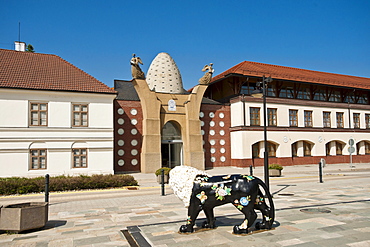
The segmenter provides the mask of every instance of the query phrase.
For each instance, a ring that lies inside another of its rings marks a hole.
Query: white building
[[[264,76],[271,77],[272,81],[268,83],[267,94],[267,126],[268,154],[270,158],[270,163],[277,163],[283,165],[318,164],[321,158],[325,158],[327,163],[366,163],[370,161],[370,78],[359,77],[329,73],[245,61],[214,77],[204,96],[230,106],[230,125],[231,161],[229,165],[239,166],[262,165],[264,152],[263,119],[263,104],[262,99],[252,97],[251,92],[256,89]]]
[[[15,51],[0,49],[0,177],[22,176],[27,177],[42,176],[46,174],[54,175],[101,174],[113,174],[113,101],[116,96],[115,91],[76,67],[57,56],[53,55]]]

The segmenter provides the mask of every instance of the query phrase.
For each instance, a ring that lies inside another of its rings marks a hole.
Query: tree
[[[29,52],[34,53],[35,52],[34,47],[30,44],[28,44],[26,48],[26,52]]]

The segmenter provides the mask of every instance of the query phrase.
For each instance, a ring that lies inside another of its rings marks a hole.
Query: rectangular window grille
[[[47,162],[46,155],[46,150],[44,149],[33,149],[31,150],[30,151],[30,159],[31,167],[29,167],[33,170],[42,169],[46,169],[46,164],[47,166],[46,160]]]
[[[298,125],[298,110],[289,110],[289,122],[291,127],[297,127]]]
[[[297,142],[296,142],[291,145],[292,151],[292,157],[297,157],[297,148],[298,150],[297,146]]]
[[[360,113],[354,113],[353,116],[353,120],[354,128],[360,128]]]
[[[343,145],[343,144],[339,142],[335,142],[336,148],[336,155],[342,155]]]
[[[72,150],[73,156],[73,168],[86,168],[87,166],[87,149],[74,149]]]
[[[368,155],[370,154],[370,143],[369,142],[365,142],[365,154]]]
[[[330,114],[332,113],[328,112],[323,112],[323,127],[326,128],[330,128],[331,126],[331,119]]]
[[[344,128],[343,113],[339,112],[337,113],[336,114],[337,124],[337,128]]]
[[[303,142],[304,157],[305,156],[311,156],[311,152],[312,146],[311,144],[307,142]]]
[[[366,128],[369,129],[370,129],[370,114],[365,114],[365,123],[366,121],[365,125],[366,123]]]
[[[304,117],[305,127],[311,127],[313,126],[312,115],[312,111],[304,111]]]
[[[276,145],[272,143],[268,142],[267,144],[268,152],[268,156],[271,157],[276,157],[276,155],[277,145]]]
[[[31,103],[30,106],[30,126],[47,126],[47,103]]]
[[[274,109],[270,108],[267,110],[268,114],[268,126],[277,126],[277,109]]]
[[[72,111],[73,117],[73,126],[76,127],[87,127],[88,125],[88,105],[86,104],[73,104],[72,109],[73,107],[73,113]]]
[[[260,108],[251,107],[250,110],[250,124],[254,126],[260,126]]]

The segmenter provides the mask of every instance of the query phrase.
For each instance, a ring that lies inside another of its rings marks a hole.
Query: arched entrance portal
[[[167,167],[172,168],[183,164],[183,145],[181,137],[181,131],[177,123],[172,121],[168,121],[164,126],[162,130],[161,147],[162,163],[162,167]]]

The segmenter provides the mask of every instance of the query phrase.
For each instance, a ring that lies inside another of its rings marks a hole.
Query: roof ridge
[[[244,61],[244,62],[257,64],[271,66],[273,67],[286,68],[290,69],[303,71],[316,73],[320,73],[332,75],[336,75],[340,76],[351,77],[353,78],[354,77],[365,79],[369,79],[370,78],[360,76],[348,75],[336,73],[330,72],[320,71],[309,69],[297,68],[288,66],[280,65],[269,64],[265,63],[250,61]]]

